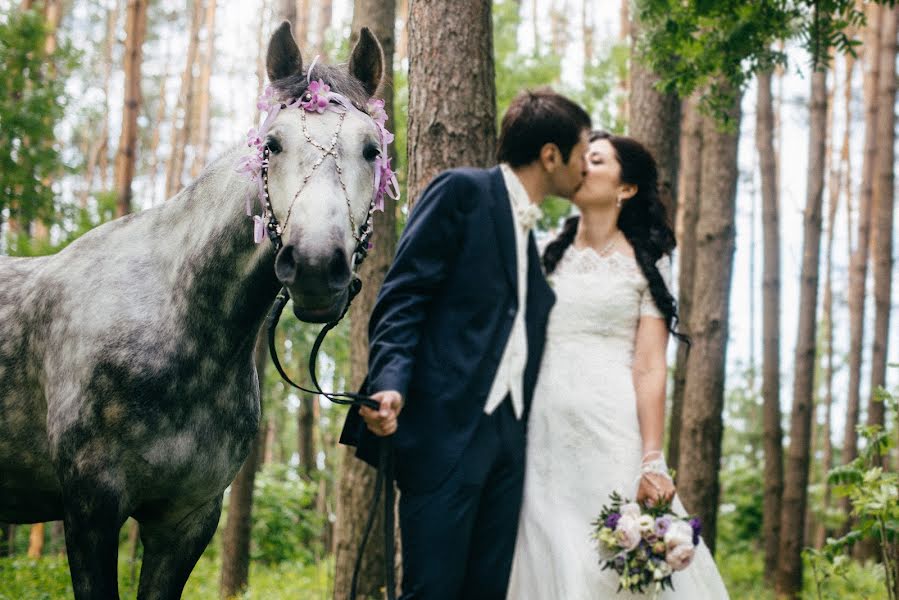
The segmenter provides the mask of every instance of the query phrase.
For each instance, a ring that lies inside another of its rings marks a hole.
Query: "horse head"
[[[260,136],[266,165],[264,175],[269,212],[274,215],[282,244],[275,258],[275,276],[289,291],[297,318],[309,322],[327,322],[339,317],[346,305],[360,248],[367,249],[371,213],[383,181],[384,164],[389,172],[383,117],[378,122],[369,102],[382,81],[384,57],[379,42],[367,28],[362,29],[346,68],[313,63],[304,70],[303,59],[286,21],[274,33],[267,49],[267,66],[272,100],[280,109]],[[273,228],[271,218],[266,227]]]

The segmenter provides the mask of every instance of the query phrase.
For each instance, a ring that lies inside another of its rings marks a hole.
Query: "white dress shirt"
[[[523,380],[528,350],[524,319],[526,305],[528,260],[527,249],[529,229],[523,226],[519,212],[530,205],[530,199],[522,183],[508,164],[502,163],[500,167],[508,193],[513,218],[516,252],[518,306],[511,331],[485,405],[485,413],[490,414],[501,404],[507,394],[511,396],[512,404],[516,417],[520,419],[524,413]]]

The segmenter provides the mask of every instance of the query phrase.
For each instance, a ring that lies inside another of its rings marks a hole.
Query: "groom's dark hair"
[[[591,128],[591,119],[584,109],[576,103],[548,88],[523,91],[513,99],[502,120],[497,152],[497,161],[507,163],[513,167],[523,166],[531,163],[539,158],[541,148],[548,143],[553,143],[559,148],[564,162],[568,162],[572,149],[580,140],[582,132]]]

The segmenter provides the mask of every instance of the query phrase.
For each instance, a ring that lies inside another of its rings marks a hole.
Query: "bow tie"
[[[531,230],[542,216],[542,211],[539,206],[527,201],[525,206],[518,204],[515,205],[515,210],[520,226],[526,231]]]

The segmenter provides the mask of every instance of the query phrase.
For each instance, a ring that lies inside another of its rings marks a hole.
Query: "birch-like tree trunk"
[[[777,565],[780,531],[781,497],[783,489],[783,460],[780,397],[780,243],[779,220],[778,163],[774,148],[775,137],[772,92],[772,73],[768,71],[758,74],[756,133],[756,145],[759,161],[762,203],[763,251],[763,280],[762,385],[764,455],[763,541],[765,550],[765,576],[768,583],[772,582]]]
[[[827,72],[820,67],[811,76],[809,143],[806,208],[804,218],[804,236],[799,305],[799,319],[794,361],[793,401],[791,415],[790,439],[784,489],[779,563],[775,581],[778,597],[798,598],[802,588],[802,561],[801,552],[804,542],[809,473],[810,449],[814,391],[813,383],[816,349],[816,323],[824,177],[825,147],[825,133],[827,126]]]
[[[343,447],[341,465],[336,493],[337,507],[337,519],[334,531],[335,569],[334,599],[341,600],[349,596],[353,569],[366,520],[372,504],[380,500],[377,514],[362,563],[358,584],[358,591],[361,597],[383,597],[380,591],[384,586],[384,566],[386,562],[396,562],[396,557],[386,557],[384,551],[383,514],[383,500],[372,498],[377,471],[356,457],[353,448]],[[354,388],[361,386],[367,372],[368,360],[368,321],[381,285],[394,255],[397,241],[396,225],[397,205],[389,198],[385,198],[385,210],[374,214],[373,225],[374,229],[373,246],[359,273],[364,286],[350,309],[350,343],[351,381]],[[393,130],[394,114],[393,59],[395,54],[396,26],[396,0],[355,0],[351,43],[355,44],[362,26],[368,26],[381,43],[384,52],[385,64],[384,80],[377,95],[385,101],[385,110],[388,116],[387,127]],[[391,158],[395,166],[397,158],[395,146],[391,146]]]
[[[735,204],[738,173],[737,158],[741,114],[738,98],[727,112],[735,130],[723,130],[715,120],[709,117],[702,117],[702,168],[700,178],[701,191],[695,235],[696,242],[692,302],[689,318],[689,333],[692,339],[692,346],[686,368],[678,464],[679,474],[678,489],[682,500],[689,511],[699,515],[703,524],[703,538],[713,553],[715,547],[717,512],[720,492],[718,476],[721,453],[723,396],[729,322],[729,303],[735,242]]]
[[[679,149],[680,166],[679,171],[677,222],[678,260],[678,309],[682,328],[690,334],[690,316],[693,303],[693,285],[695,273],[696,247],[696,225],[699,213],[703,152],[703,140],[702,119],[698,110],[699,94],[695,94],[683,102],[683,111]],[[670,423],[669,430],[668,464],[677,471],[679,461],[684,392],[689,347],[681,343],[677,349],[674,373]]]
[[[116,171],[117,213],[120,216],[131,212],[131,186],[135,171],[138,132],[137,119],[140,112],[142,100],[141,93],[141,71],[143,55],[142,49],[146,32],[148,0],[129,0],[127,7],[124,66],[125,82],[125,96],[122,114],[122,122],[117,154]]]

